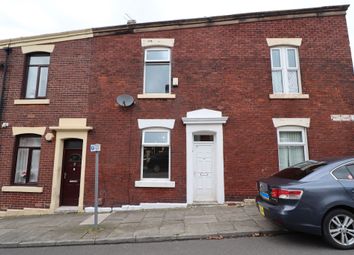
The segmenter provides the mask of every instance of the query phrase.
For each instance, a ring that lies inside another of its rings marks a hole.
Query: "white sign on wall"
[[[354,115],[331,115],[331,120],[334,121],[346,121],[344,122],[350,121],[354,121]]]

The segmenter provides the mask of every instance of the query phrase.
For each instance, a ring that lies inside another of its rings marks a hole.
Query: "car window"
[[[347,168],[349,172],[350,172],[353,177],[354,177],[354,164],[350,164],[352,165],[347,165]]]
[[[301,179],[320,168],[321,166],[326,165],[326,162],[320,161],[309,160],[295,165],[291,167],[284,169],[277,173],[272,176],[274,176],[280,178],[296,180],[300,180]]]
[[[332,172],[332,173],[337,179],[344,180],[353,180],[353,175],[351,174],[346,166],[341,166],[343,167],[340,167]]]

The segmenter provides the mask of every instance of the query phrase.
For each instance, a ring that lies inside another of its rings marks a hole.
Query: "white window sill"
[[[16,99],[18,100],[14,100],[14,104],[17,105],[46,105],[50,104],[50,99]]]
[[[272,99],[309,99],[309,95],[307,94],[269,94],[269,98]]]
[[[160,188],[175,188],[175,183],[174,181],[164,180],[141,180],[139,181],[135,181],[135,187],[143,187]]]
[[[42,193],[43,191],[43,187],[25,186],[2,186],[1,191],[4,192],[14,192],[31,193]]]
[[[161,93],[149,93],[147,94],[138,94],[137,97],[139,99],[175,99],[176,97],[176,95],[175,94]]]

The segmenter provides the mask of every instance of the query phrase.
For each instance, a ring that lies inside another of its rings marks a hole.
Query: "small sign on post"
[[[101,144],[91,144],[90,147],[90,151],[93,152],[100,152],[101,150]]]
[[[98,186],[99,168],[99,154],[101,150],[101,144],[91,144],[90,146],[90,150],[91,152],[95,152],[96,156],[95,154],[95,189],[94,214],[94,225],[96,229],[98,225]]]

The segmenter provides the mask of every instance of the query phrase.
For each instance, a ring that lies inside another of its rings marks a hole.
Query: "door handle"
[[[69,183],[78,183],[78,180],[69,180]]]
[[[65,171],[64,174],[63,178],[66,179],[66,175],[67,175]]]

